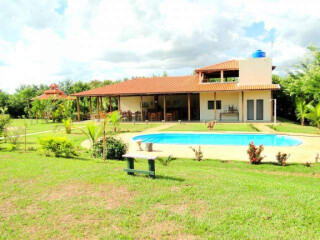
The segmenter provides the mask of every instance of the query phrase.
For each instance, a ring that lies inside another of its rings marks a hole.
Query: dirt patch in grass
[[[290,172],[275,171],[259,170],[249,170],[247,171],[258,173],[263,173],[271,175],[286,176],[294,176],[303,177],[316,178],[320,178],[320,174],[318,173],[308,173]]]
[[[44,199],[43,200],[51,202],[58,201],[65,201],[78,199],[82,202],[86,202],[100,206],[102,206],[107,209],[113,209],[121,206],[128,203],[134,198],[135,194],[134,192],[130,191],[125,187],[121,186],[117,186],[107,185],[99,186],[91,184],[79,183],[72,182],[64,184],[50,190],[43,195]]]
[[[156,209],[169,211],[175,214],[183,215],[191,213],[194,217],[199,218],[204,217],[208,208],[207,204],[204,201],[200,200],[187,200],[176,204],[156,204],[154,208]]]

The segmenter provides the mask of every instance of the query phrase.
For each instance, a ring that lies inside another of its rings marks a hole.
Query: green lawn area
[[[279,132],[298,133],[317,134],[319,134],[318,128],[317,128],[313,126],[301,126],[301,124],[290,121],[285,119],[280,119],[282,120],[281,123],[277,124],[277,126],[271,125],[267,125],[271,128]]]
[[[315,164],[309,168],[299,164],[282,167],[270,164],[252,165],[244,162],[232,161],[206,160],[199,162],[188,159],[179,159],[174,161],[167,167],[156,163],[157,178],[153,180],[145,176],[128,176],[123,170],[127,163],[119,161],[93,159],[86,150],[79,150],[79,157],[72,159],[45,157],[37,152],[6,152],[4,143],[0,141],[0,206],[0,239],[174,239],[297,239],[319,239],[320,204],[320,164]],[[87,137],[78,129],[74,129],[71,135],[66,135],[63,131],[27,136],[27,146],[37,145],[38,138],[48,135],[65,136],[71,140],[78,146]],[[122,131],[139,131],[143,128],[154,127],[158,125],[135,124],[121,124]],[[147,169],[147,161],[139,160],[135,163],[136,169]]]
[[[27,125],[27,133],[31,133],[47,131],[57,131],[64,130],[64,126],[63,123],[54,123],[50,121],[48,124],[45,120],[40,120],[36,121],[35,119],[31,120],[29,119],[23,120],[25,119],[13,119],[10,125],[12,127],[24,127],[25,122]],[[146,130],[146,129],[155,127],[160,126],[160,124],[148,123],[150,124],[142,123],[138,123],[134,124],[130,123],[121,123],[120,126],[120,132],[140,132]],[[76,122],[73,124],[74,128],[80,128],[86,125],[87,124],[82,122],[80,123]],[[107,131],[113,131],[112,129],[112,125],[111,124],[107,125]]]
[[[162,130],[163,131],[210,131],[204,123],[183,123],[181,124],[177,124],[175,125]],[[252,132],[256,132],[256,131],[252,126],[251,124],[243,124],[239,123],[229,124],[223,124],[219,123],[215,126],[213,131],[235,131]]]
[[[297,239],[319,239],[320,208],[319,165],[309,168],[299,165],[281,167],[267,164],[255,166],[242,162],[223,162],[216,160],[206,160],[199,162],[188,159],[178,159],[167,167],[156,164],[157,177],[154,181],[144,176],[128,177],[122,170],[127,164],[122,161],[103,161],[91,159],[88,154],[82,153],[79,159],[61,159],[46,157],[33,153],[24,154],[0,152],[0,239],[44,239],[48,238],[69,239],[206,239]],[[147,163],[141,160],[136,163],[136,167],[142,169],[147,167]]]

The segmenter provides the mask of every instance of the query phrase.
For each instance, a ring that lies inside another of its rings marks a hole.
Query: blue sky
[[[272,51],[273,64],[277,65],[276,73],[283,74],[306,53],[306,47],[311,43],[320,46],[320,31],[314,31],[320,28],[320,23],[318,14],[320,7],[318,1],[310,1],[306,4],[300,1],[273,0],[263,1],[244,0],[240,1],[228,0],[224,1],[212,0],[151,0],[147,1],[137,0],[35,0],[31,2],[14,0],[10,1],[0,0],[0,20],[2,24],[0,31],[0,89],[11,93],[21,84],[34,84],[58,82],[67,78],[76,81],[88,81],[94,79],[109,79],[113,80],[134,76],[150,76],[165,71],[172,75],[190,75],[195,68],[227,60],[249,58],[256,49],[263,49],[269,57]]]

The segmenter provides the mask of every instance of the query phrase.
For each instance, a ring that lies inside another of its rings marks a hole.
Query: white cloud
[[[273,59],[278,71],[282,72],[305,54],[306,47],[311,42],[320,46],[320,34],[317,30],[320,26],[318,14],[320,5],[316,0],[306,3],[299,1],[245,1],[177,0],[137,1],[123,0],[68,0],[65,4],[66,8],[62,15],[56,11],[64,0],[34,0],[32,5],[19,1],[0,1],[0,20],[3,24],[0,30],[0,88],[11,92],[21,84],[57,82],[66,78],[74,80],[107,79],[115,79],[137,75],[149,75],[167,70],[171,74],[190,74],[194,68],[233,58],[247,58],[255,49],[263,49],[271,53],[271,44],[263,41],[265,35],[254,38],[246,37],[244,28],[263,21],[266,31],[275,30],[275,39],[273,47]]]

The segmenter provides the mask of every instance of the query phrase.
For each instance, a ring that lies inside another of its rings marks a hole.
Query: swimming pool
[[[301,144],[303,142],[299,139],[294,137],[282,135],[266,134],[220,134],[188,133],[160,133],[156,134],[151,134],[141,135],[133,137],[133,140],[142,140],[143,143],[150,142],[158,144],[171,144],[194,145],[236,145],[243,146],[247,145],[251,142],[253,142],[257,145],[262,144],[265,146],[296,146]]]

